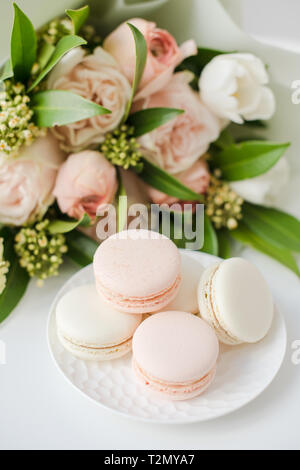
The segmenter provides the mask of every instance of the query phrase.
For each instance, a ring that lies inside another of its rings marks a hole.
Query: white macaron
[[[132,336],[142,319],[142,315],[133,315],[121,313],[115,310],[104,301],[98,293],[94,284],[89,284],[75,288],[63,296],[59,301],[56,307],[56,315],[57,331],[60,341],[65,348],[74,355],[83,360],[93,360],[98,361],[114,359],[123,356],[131,350]]]
[[[220,341],[226,344],[233,345],[244,343],[254,343],[260,341],[268,332],[272,323],[274,309],[272,295],[267,283],[256,267],[247,260],[240,258],[232,258],[210,266],[205,270],[201,278],[198,289],[198,300],[201,317],[213,326]]]

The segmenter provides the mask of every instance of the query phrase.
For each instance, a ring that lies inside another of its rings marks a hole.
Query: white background
[[[290,47],[300,49],[300,30],[299,26],[300,10],[300,4],[299,0],[222,0],[224,4],[232,14],[242,25],[244,30],[259,37],[272,41],[272,43],[285,44]],[[80,0],[66,0],[62,1],[40,0],[17,0],[19,6],[28,12],[32,10],[31,17],[35,25],[39,25],[40,21],[55,15],[60,10],[63,3],[64,9],[80,3]],[[9,47],[9,38],[13,15],[11,5],[13,0],[1,0],[0,37],[0,59],[8,53]],[[102,0],[93,0],[99,2]]]
[[[245,256],[257,263],[272,286],[275,300],[285,317],[288,331],[288,349],[284,365],[272,385],[257,400],[232,415],[206,423],[180,426],[150,425],[121,418],[98,407],[73,390],[56,369],[49,356],[46,340],[46,324],[49,307],[58,289],[76,269],[67,264],[59,278],[49,280],[42,290],[31,284],[20,306],[0,328],[0,339],[6,343],[7,365],[0,365],[0,449],[130,449],[135,448],[156,449],[207,449],[300,448],[299,425],[300,411],[299,407],[300,367],[292,364],[292,342],[300,338],[300,295],[299,282],[294,275],[267,258],[246,249]],[[246,29],[265,39],[280,41],[297,48],[300,41],[297,22],[300,12],[300,6],[298,0],[250,0],[238,2],[246,4],[244,10],[234,12]],[[8,32],[10,21],[8,13],[9,0],[1,0],[0,35],[0,50],[2,57],[7,49]],[[49,12],[60,2],[36,0],[25,0],[17,2],[22,6],[37,6]],[[228,4],[235,4],[230,0],[223,0]]]

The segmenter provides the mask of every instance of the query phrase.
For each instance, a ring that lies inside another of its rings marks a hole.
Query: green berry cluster
[[[63,256],[67,251],[65,236],[61,234],[50,234],[47,230],[50,221],[46,219],[30,227],[24,227],[18,232],[15,238],[15,248],[16,252],[19,257],[19,261],[21,266],[26,269],[31,277],[37,277],[41,285],[45,279],[49,277],[58,275],[58,270],[63,261]]]
[[[90,50],[88,51],[93,52],[95,48],[101,45],[102,41],[101,37],[97,34],[95,27],[91,25],[84,25],[80,31],[80,36],[86,40],[87,41],[87,45],[86,47]]]
[[[139,144],[134,136],[134,128],[124,124],[112,133],[108,133],[103,144],[101,145],[100,150],[111,163],[117,166],[119,166],[125,169],[134,168],[138,172],[142,170],[142,155],[139,149]]]
[[[0,152],[3,152],[11,157],[16,156],[21,146],[26,145],[30,145],[38,136],[45,135],[45,130],[37,127],[33,121],[33,112],[30,106],[30,99],[25,92],[25,86],[20,83],[15,83],[11,80],[5,80],[2,84],[3,88],[0,92]]]
[[[60,39],[67,35],[72,34],[73,28],[72,21],[68,18],[57,18],[48,23],[39,30],[38,33],[39,47],[44,42],[54,46],[57,44]],[[81,29],[79,35],[88,42],[88,47],[93,50],[96,47],[100,45],[102,41],[100,36],[98,35],[94,26],[90,25],[84,25]]]
[[[6,284],[6,275],[8,271],[9,267],[9,263],[7,261],[3,260],[4,245],[3,244],[3,238],[0,238],[0,294],[4,291]]]
[[[38,30],[37,34],[38,44],[37,48],[38,50],[37,57],[43,56],[45,50],[47,50],[47,46],[54,47],[58,44],[59,40],[68,35],[72,34],[72,23],[70,19],[65,18],[63,19],[55,19],[48,23]],[[38,60],[33,66],[31,72],[31,79],[34,80],[38,75],[41,71],[41,65]],[[44,83],[42,82],[37,86],[39,90],[43,90]],[[53,51],[50,48],[50,54],[47,60],[49,60]]]
[[[45,42],[51,45],[55,46],[61,38],[67,35],[72,34],[72,21],[67,18],[62,19],[55,19],[45,25],[38,31],[38,35],[39,45],[43,42]]]
[[[62,38],[73,33],[73,26],[72,21],[68,18],[57,18],[48,23],[41,28],[38,32],[38,55],[43,53],[44,47],[48,45],[55,47],[59,41]],[[91,52],[102,43],[101,37],[97,34],[96,29],[91,25],[84,25],[81,29],[80,36],[87,41],[87,49]],[[31,78],[34,79],[41,72],[40,65],[37,61],[33,66],[31,73]],[[40,89],[42,85],[40,83],[39,87]]]
[[[205,204],[206,206],[206,213],[218,230],[224,227],[230,230],[235,230],[238,226],[238,222],[242,217],[242,211],[243,199],[239,196],[230,188],[229,184],[219,179],[220,177],[220,173],[217,169],[211,177],[210,185],[207,192]]]

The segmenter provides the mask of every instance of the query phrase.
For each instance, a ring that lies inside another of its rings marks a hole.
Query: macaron
[[[171,400],[185,400],[196,396],[204,392],[214,379],[219,349],[218,339],[213,329],[205,322],[198,317],[189,313],[178,311],[159,312],[147,318],[137,329],[133,337],[133,369],[138,379],[149,391]]]
[[[142,320],[142,315],[135,316],[118,312],[113,309],[104,302],[99,295],[94,284],[89,284],[74,288],[62,297],[59,301],[56,307],[56,321],[58,337],[61,343],[67,350],[80,359],[99,361],[115,359],[120,357],[131,351],[132,337],[134,332]]]
[[[197,290],[199,283],[201,277],[204,269],[200,262],[184,251],[179,254],[181,254],[181,265],[182,281],[180,286],[178,292],[173,300],[162,310],[165,311],[184,311],[196,314],[200,311],[199,310],[197,295]]]
[[[181,281],[181,261],[179,251],[174,243],[166,237],[156,232],[145,230],[127,230],[114,235],[105,240],[96,251],[94,258],[94,271],[97,290],[109,304],[119,311],[133,314],[150,313],[159,311],[172,301],[178,291]]]
[[[229,345],[237,345],[243,343],[256,343],[265,337],[271,327],[274,307],[271,293],[267,283],[257,268],[247,260],[240,258],[231,258],[208,267],[204,272],[199,283],[198,296],[200,315],[205,320],[214,328],[220,341]]]

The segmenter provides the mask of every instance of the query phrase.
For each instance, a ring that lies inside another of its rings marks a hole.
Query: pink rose
[[[53,193],[56,198],[61,211],[79,220],[86,212],[90,217],[95,218],[99,206],[112,202],[117,189],[117,183],[116,170],[100,152],[87,150],[80,153],[70,155],[64,164],[60,168]]]
[[[97,116],[64,126],[56,127],[53,131],[55,136],[61,141],[61,145],[65,150],[75,152],[79,151],[87,147],[95,147],[103,141],[106,133],[113,130],[118,127],[124,115],[126,106],[131,94],[131,88],[129,82],[120,70],[118,65],[112,56],[106,52],[100,47],[95,49],[93,54],[89,55],[81,48],[77,48],[69,52],[54,69],[48,80],[48,88],[66,90],[73,92],[110,110],[111,114]]]
[[[64,158],[64,154],[59,148],[57,141],[49,133],[46,137],[42,137],[36,140],[31,146],[22,148],[18,158],[7,160],[2,156],[0,156],[0,223],[20,226],[24,224],[33,222],[45,213],[49,206],[54,200],[52,193],[55,182],[57,171]]]
[[[157,28],[155,23],[138,18],[127,21],[135,26],[144,36],[146,41],[148,50],[146,66],[140,85],[136,99],[144,98],[164,88],[172,76],[174,70],[186,57],[197,54],[197,48],[196,43],[192,40],[186,42],[179,48],[174,37],[168,31]],[[132,33],[128,25],[124,22],[105,39],[103,46],[116,60],[120,65],[123,72],[131,83],[133,82],[136,58],[135,45]]]
[[[199,194],[205,194],[208,188],[210,180],[210,175],[209,171],[208,166],[204,158],[200,158],[193,166],[182,172],[173,176],[175,177],[186,186],[195,192]],[[180,199],[173,197],[169,196],[149,186],[148,187],[148,194],[152,202],[159,205],[164,204],[171,205],[178,202]]]
[[[220,121],[203,104],[198,94],[191,89],[188,83],[191,75],[184,72],[175,74],[165,89],[160,91],[146,99],[136,103],[135,110],[157,107],[166,107],[184,109],[184,113],[171,121],[149,133],[139,138],[142,153],[156,164],[170,173],[175,174],[185,170],[191,166],[195,162],[207,151],[210,144],[218,138],[220,131]]]

